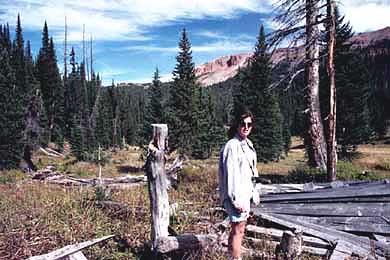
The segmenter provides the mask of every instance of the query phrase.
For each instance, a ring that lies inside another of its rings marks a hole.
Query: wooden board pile
[[[276,241],[280,241],[282,234],[280,230],[290,230],[296,233],[303,232],[303,251],[321,255],[327,254],[331,259],[343,259],[349,256],[356,256],[371,259],[390,259],[390,180],[370,182],[340,182],[329,184],[315,185],[311,184],[301,185],[262,185],[260,188],[263,194],[260,206],[254,209],[254,213],[269,229],[260,230],[250,227],[246,231],[259,234],[267,234]]]

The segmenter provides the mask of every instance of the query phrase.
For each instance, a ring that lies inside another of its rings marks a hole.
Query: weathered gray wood
[[[359,216],[371,217],[386,216],[390,216],[390,203],[309,203],[286,204],[280,203],[264,203],[258,207],[264,212],[270,212],[280,214],[292,215],[305,216],[337,216],[352,217]]]
[[[278,224],[293,230],[296,229],[302,230],[304,234],[313,236],[324,239],[333,243],[341,246],[345,253],[353,254],[353,253],[362,257],[366,257],[371,255],[373,249],[379,258],[383,260],[387,249],[377,243],[377,241],[373,241],[374,249],[371,248],[371,244],[369,240],[361,237],[344,232],[306,222],[297,221],[293,218],[284,216],[279,214],[266,214],[261,212],[257,209],[254,209],[254,213],[261,218]]]
[[[305,192],[312,191],[326,188],[331,186],[328,184],[321,184],[307,183],[305,184],[257,184],[257,186],[259,190],[260,195],[269,195],[277,193],[288,193]]]
[[[355,232],[370,233],[381,234],[390,236],[390,224],[380,217],[338,217],[330,216],[332,217],[326,216],[313,217],[303,216],[294,216],[295,219],[299,221],[303,221],[326,226],[331,227],[338,230],[345,231]]]
[[[328,249],[326,248],[315,247],[303,245],[302,248],[302,252],[311,254],[319,256],[326,256],[328,251]],[[251,244],[250,245],[256,246],[258,245],[260,247],[264,245],[264,243],[270,243],[275,247],[276,247],[280,244],[280,240],[278,241],[272,241],[261,239],[250,237],[244,237],[245,241],[247,241]]]
[[[350,254],[343,252],[342,246],[340,245],[337,245],[332,251],[329,260],[339,260],[350,259]]]
[[[85,256],[81,251],[79,251],[75,253],[69,256],[68,255],[68,260],[88,260]]]
[[[267,238],[271,238],[271,240],[275,241],[280,242],[283,235],[283,231],[278,229],[272,228],[266,228],[258,226],[251,225],[247,225],[246,227],[246,231],[247,235],[255,235],[257,238],[260,234],[260,237]],[[303,245],[311,247],[323,248],[325,249],[330,247],[330,244],[326,241],[319,238],[308,236],[302,235],[303,243]]]
[[[29,260],[55,260],[63,258],[74,254],[86,248],[96,244],[114,237],[114,235],[109,235],[100,238],[75,244],[73,245],[69,245],[44,255],[34,256],[28,259]]]
[[[150,198],[151,212],[151,231],[152,249],[155,253],[158,245],[158,239],[161,237],[168,237],[169,215],[168,186],[168,182],[165,170],[165,149],[167,148],[168,128],[166,124],[152,124],[153,128],[153,138],[149,145],[147,162],[146,163],[146,171],[148,179],[148,185]]]
[[[261,198],[263,203],[270,203],[281,202],[285,203],[291,201],[309,201],[318,200],[320,201],[326,199],[326,200],[333,199],[348,199],[365,198],[378,196],[383,197],[390,197],[390,183],[387,179],[383,181],[378,181],[369,183],[365,182],[353,184],[348,184],[348,186],[344,186],[336,188],[331,188],[321,189],[309,192],[305,192],[282,194],[265,195]]]
[[[181,250],[191,250],[204,248],[207,246],[215,244],[219,236],[213,234],[203,235],[184,234],[177,236],[158,237],[157,247],[157,251],[161,253],[168,253],[172,251]]]
[[[279,247],[277,249],[277,253],[281,253],[282,254],[284,259],[289,260],[295,260],[300,259],[300,257],[302,253],[302,232],[298,232],[284,231],[281,240]]]

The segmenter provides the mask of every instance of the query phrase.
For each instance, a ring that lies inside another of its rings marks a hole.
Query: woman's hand
[[[260,194],[255,190],[254,192],[253,190],[252,200],[255,205],[259,205],[260,203]]]
[[[235,208],[238,213],[242,213],[245,212],[244,208],[240,207],[237,207]]]

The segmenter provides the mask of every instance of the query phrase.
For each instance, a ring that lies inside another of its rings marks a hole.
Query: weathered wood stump
[[[159,237],[168,237],[169,215],[169,203],[167,190],[168,188],[168,182],[165,171],[165,151],[167,147],[168,128],[166,124],[152,124],[153,128],[153,138],[149,145],[147,162],[146,163],[146,171],[148,179],[148,185],[150,198],[151,216],[151,230],[152,250],[155,256],[157,255],[157,245]]]
[[[165,153],[167,146],[168,129],[166,124],[152,124],[153,128],[153,138],[149,145],[147,161],[146,162],[146,169],[150,199],[151,215],[151,222],[152,258],[156,260],[159,253],[164,254],[174,251],[180,250],[184,251],[198,249],[215,244],[217,239],[217,235],[201,235],[189,234],[170,236],[168,231],[169,223],[169,215],[170,209],[167,190],[172,186],[174,187],[174,176],[181,169],[184,158],[177,158],[168,173],[165,170],[165,164],[166,160]]]
[[[294,232],[294,233],[290,231],[285,231],[283,234],[280,244],[277,248],[277,254],[282,256],[283,259],[288,260],[299,260],[302,253],[302,232],[298,231]]]

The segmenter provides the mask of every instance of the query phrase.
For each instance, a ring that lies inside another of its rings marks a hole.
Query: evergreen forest
[[[300,74],[291,82],[283,82],[271,88],[272,83],[279,81],[294,61],[288,58],[274,67],[270,61],[270,52],[263,26],[260,27],[254,53],[247,67],[241,69],[235,77],[205,88],[197,83],[189,34],[184,28],[178,41],[179,50],[173,75],[173,82],[161,82],[158,67],[151,74],[151,84],[126,84],[103,86],[98,72],[86,69],[85,60],[78,60],[73,47],[69,54],[69,71],[60,72],[56,53],[57,49],[49,32],[48,24],[43,24],[41,46],[36,57],[31,54],[30,42],[23,37],[22,22],[18,15],[16,30],[11,34],[8,24],[0,25],[0,169],[22,168],[26,170],[35,170],[30,156],[35,149],[52,145],[60,151],[69,147],[73,155],[79,160],[91,160],[100,147],[104,149],[119,148],[127,145],[146,146],[151,136],[151,123],[167,123],[169,128],[169,148],[192,158],[199,159],[209,158],[226,140],[226,129],[235,114],[243,107],[249,108],[256,118],[252,138],[258,153],[258,160],[264,162],[277,161],[289,152],[291,136],[304,136],[305,130],[304,77]],[[354,47],[348,41],[353,35],[353,28],[339,15],[337,21],[335,59],[337,94],[337,140],[340,156],[347,157],[356,145],[386,136],[389,130],[390,114],[390,39],[365,48]],[[320,63],[321,85],[320,89],[321,107],[324,123],[328,112],[328,81],[324,59]]]

